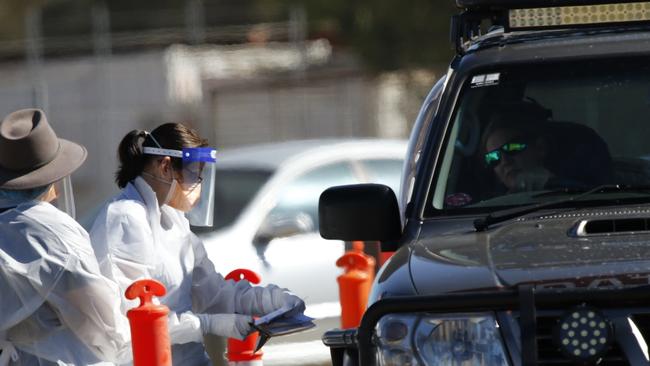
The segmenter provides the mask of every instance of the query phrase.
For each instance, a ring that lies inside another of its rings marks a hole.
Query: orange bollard
[[[151,302],[153,296],[163,296],[166,292],[164,285],[157,281],[150,279],[136,281],[130,285],[125,292],[126,298],[132,300],[139,298],[141,302],[139,306],[128,311],[127,316],[130,322],[134,366],[172,366],[170,339],[169,337],[167,316],[169,309],[164,305],[156,305]]]
[[[228,339],[228,349],[227,353],[228,363],[229,366],[262,366],[262,359],[263,353],[260,349],[258,352],[254,352],[259,334],[255,331],[243,340],[231,338]],[[252,284],[259,284],[261,280],[260,276],[256,273],[247,269],[237,269],[230,272],[225,278],[227,280],[231,280],[238,281],[243,279],[248,281]]]
[[[364,243],[360,241],[353,241],[353,250],[345,253],[342,257],[337,260],[336,266],[345,268],[345,272],[336,279],[339,285],[339,291],[341,307],[341,324],[342,328],[351,328],[358,327],[365,311],[372,282],[374,279],[375,261],[373,257],[363,253]]]
[[[392,257],[395,253],[396,252],[393,251],[389,252],[380,252],[379,256],[380,262],[380,267],[383,266],[386,261]]]

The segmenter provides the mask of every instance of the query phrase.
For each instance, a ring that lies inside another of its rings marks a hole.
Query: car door
[[[355,183],[359,181],[349,161],[340,161],[316,167],[294,178],[279,190],[275,205],[266,216],[253,239],[253,244],[264,267],[264,278],[270,282],[279,283],[301,296],[309,303],[338,302],[338,291],[335,277],[340,273],[334,263],[343,253],[343,243],[327,241],[321,238],[318,232],[318,202],[320,193],[331,186]]]
[[[338,289],[335,278],[342,272],[335,265],[336,260],[344,253],[344,243],[322,239],[318,231],[318,201],[321,193],[327,188],[338,185],[372,182],[389,185],[397,192],[399,185],[402,162],[399,158],[349,160],[326,164],[308,171],[292,180],[280,190],[276,204],[266,217],[253,241],[255,247],[268,273],[277,283],[281,283],[300,295],[305,296],[307,302],[314,303],[338,301]]]

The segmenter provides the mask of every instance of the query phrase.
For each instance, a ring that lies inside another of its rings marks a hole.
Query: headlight
[[[378,356],[379,364],[383,366],[412,365],[495,366],[508,366],[508,362],[496,321],[492,314],[488,313],[437,315],[421,313],[423,314],[390,314],[381,318],[376,327],[376,341],[378,348]]]

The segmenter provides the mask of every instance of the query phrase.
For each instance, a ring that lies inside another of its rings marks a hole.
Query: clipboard
[[[285,312],[276,313],[277,311],[266,315],[267,316],[256,319],[251,325],[259,334],[255,350],[256,353],[271,337],[281,336],[301,332],[315,327],[315,323],[313,323],[313,318],[301,314],[287,318],[279,316]],[[274,317],[270,315],[275,315]]]

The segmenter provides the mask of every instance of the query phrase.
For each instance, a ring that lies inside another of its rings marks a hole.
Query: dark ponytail
[[[147,132],[142,130],[132,130],[121,141],[118,148],[118,155],[120,163],[115,179],[117,184],[120,188],[124,188],[127,184],[141,174],[145,166],[146,160],[142,150],[142,141],[147,137]]]
[[[199,136],[195,131],[180,123],[166,123],[159,126],[150,133],[142,130],[134,130],[130,132],[123,138],[118,147],[118,154],[120,165],[116,174],[116,182],[119,187],[123,188],[130,182],[141,174],[149,162],[159,157],[152,155],[145,155],[143,152],[143,147],[159,147],[156,142],[163,148],[177,150],[182,150],[182,148],[201,147],[208,146],[207,141]],[[175,170],[182,170],[182,160],[178,158],[172,158],[172,165]]]

